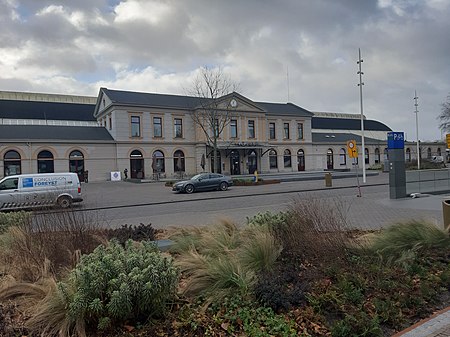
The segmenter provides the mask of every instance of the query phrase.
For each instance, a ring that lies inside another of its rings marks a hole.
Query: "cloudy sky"
[[[437,117],[450,91],[450,0],[190,0],[0,0],[0,90],[71,94],[96,96],[101,86],[113,89],[176,94],[185,94],[201,66],[220,67],[240,86],[240,93],[252,100],[274,102],[291,102],[312,111],[360,113],[357,67],[358,47],[362,51],[364,112],[367,118],[382,121],[396,131],[405,131],[409,140],[416,140],[416,129],[413,98],[415,89],[419,98],[419,133],[422,140],[435,140],[441,138]]]

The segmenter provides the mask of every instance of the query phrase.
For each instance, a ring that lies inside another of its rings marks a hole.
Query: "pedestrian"
[[[128,179],[128,170],[126,167],[123,172],[124,174],[124,179]]]

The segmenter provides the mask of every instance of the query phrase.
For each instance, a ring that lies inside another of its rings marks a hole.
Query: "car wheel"
[[[57,203],[61,208],[65,209],[69,207],[72,203],[72,201],[70,197],[66,196],[62,196],[58,198]]]
[[[189,194],[193,193],[194,191],[194,186],[191,184],[189,184],[185,186],[185,192]]]
[[[222,191],[226,191],[228,188],[228,184],[225,182],[221,182],[219,186],[219,189]]]

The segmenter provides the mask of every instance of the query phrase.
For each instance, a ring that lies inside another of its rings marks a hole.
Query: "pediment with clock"
[[[218,107],[222,109],[230,110],[234,110],[237,112],[242,112],[263,113],[267,113],[264,109],[256,103],[249,99],[235,92],[229,94],[222,97],[218,99]]]

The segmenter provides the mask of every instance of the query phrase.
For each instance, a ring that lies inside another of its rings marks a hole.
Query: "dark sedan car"
[[[195,191],[214,190],[214,189],[223,191],[227,190],[229,186],[233,183],[231,178],[221,174],[213,173],[202,173],[194,176],[189,180],[183,181],[178,182],[173,185],[173,191],[191,193]]]

